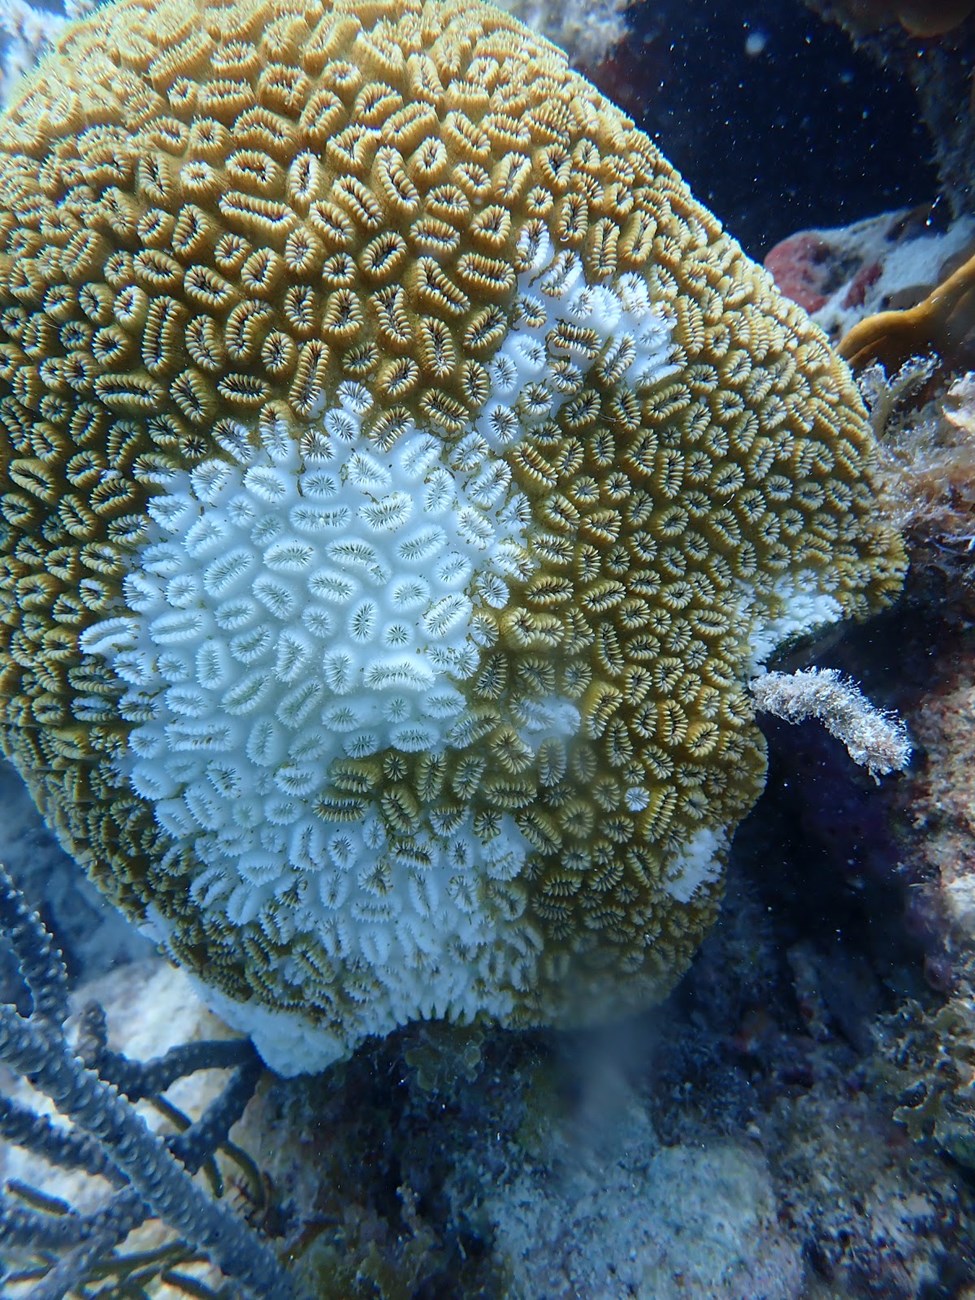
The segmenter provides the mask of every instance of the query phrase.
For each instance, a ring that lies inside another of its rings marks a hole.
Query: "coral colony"
[[[871,433],[848,373],[810,323],[739,250],[649,142],[550,47],[500,11],[474,3],[123,0],[72,26],[14,99],[0,126],[0,455],[2,468],[0,735],[43,813],[100,887],[203,982],[208,999],[283,1073],[320,1069],[372,1035],[422,1016],[568,1025],[646,1005],[674,985],[716,912],[728,838],[763,786],[764,758],[745,684],[794,635],[883,606],[900,586],[903,553],[873,506]]]

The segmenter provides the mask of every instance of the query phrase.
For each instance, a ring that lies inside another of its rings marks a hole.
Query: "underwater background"
[[[975,292],[974,6],[827,0],[649,0],[631,5],[573,3],[505,6],[567,49],[574,64],[643,128],[740,244],[839,344],[860,322],[898,311],[850,349],[883,453],[890,512],[906,535],[912,568],[898,604],[861,626],[843,625],[775,666],[838,668],[907,725],[915,751],[908,771],[875,782],[820,725],[759,716],[770,749],[766,790],[734,839],[720,917],[683,980],[664,1003],[623,1023],[579,1032],[513,1031],[418,1022],[364,1047],[320,1076],[283,1080],[265,1071],[231,1139],[248,1157],[221,1156],[223,1196],[313,1296],[415,1298],[779,1298],[975,1296],[975,631],[975,313],[965,295]],[[12,770],[0,771],[0,859],[63,953],[73,999],[103,1004],[114,1049],[144,1061],[179,1043],[232,1036],[201,1004],[189,982],[97,894],[52,839]],[[68,1294],[90,1296],[237,1294],[179,1233],[151,1220]],[[10,1129],[0,1144],[0,1179],[14,1181],[7,1203],[38,1208],[26,1183],[87,1213],[105,1199],[105,1184],[87,1172],[49,1167]],[[54,1245],[22,1241],[9,1229],[2,1295],[27,1296],[49,1266]],[[10,81],[32,57],[45,25],[39,14],[9,0],[1,7]],[[206,1068],[186,1075],[169,1096],[191,1118],[211,1103],[225,1080]],[[15,945],[0,945],[0,998],[27,1013]],[[10,1069],[0,1067],[3,1091],[42,1107]]]

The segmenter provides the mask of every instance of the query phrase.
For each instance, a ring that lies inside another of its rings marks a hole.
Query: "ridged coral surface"
[[[748,675],[793,634],[883,604],[900,585],[901,551],[872,508],[870,438],[850,378],[817,331],[740,252],[641,133],[546,45],[500,11],[474,3],[206,3],[128,0],[71,29],[0,123],[0,450],[2,454],[2,741],[46,815],[104,891],[156,931],[279,1070],[312,1069],[418,1015],[566,1024],[643,1005],[671,988],[715,912],[727,839],[763,784],[763,751],[743,687]]]

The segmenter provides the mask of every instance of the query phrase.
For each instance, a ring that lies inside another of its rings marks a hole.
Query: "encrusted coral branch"
[[[911,747],[906,727],[898,718],[879,709],[868,700],[856,684],[842,675],[837,669],[814,669],[791,673],[769,672],[751,681],[751,692],[758,708],[791,723],[813,718],[821,722],[831,734],[841,740],[856,763],[865,767],[875,779],[906,767],[911,756]]]

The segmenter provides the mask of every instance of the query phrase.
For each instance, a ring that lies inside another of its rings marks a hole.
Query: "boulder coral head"
[[[872,501],[870,436],[850,376],[800,310],[783,299],[630,121],[517,21],[475,0],[122,1],[71,27],[0,122],[0,455],[2,467],[1,741],[51,824],[109,897],[156,933],[279,1071],[314,1070],[413,1017],[570,1024],[646,1005],[674,985],[715,913],[728,838],[761,789],[765,760],[744,684],[775,648],[807,629],[884,604],[900,585],[903,555]]]

